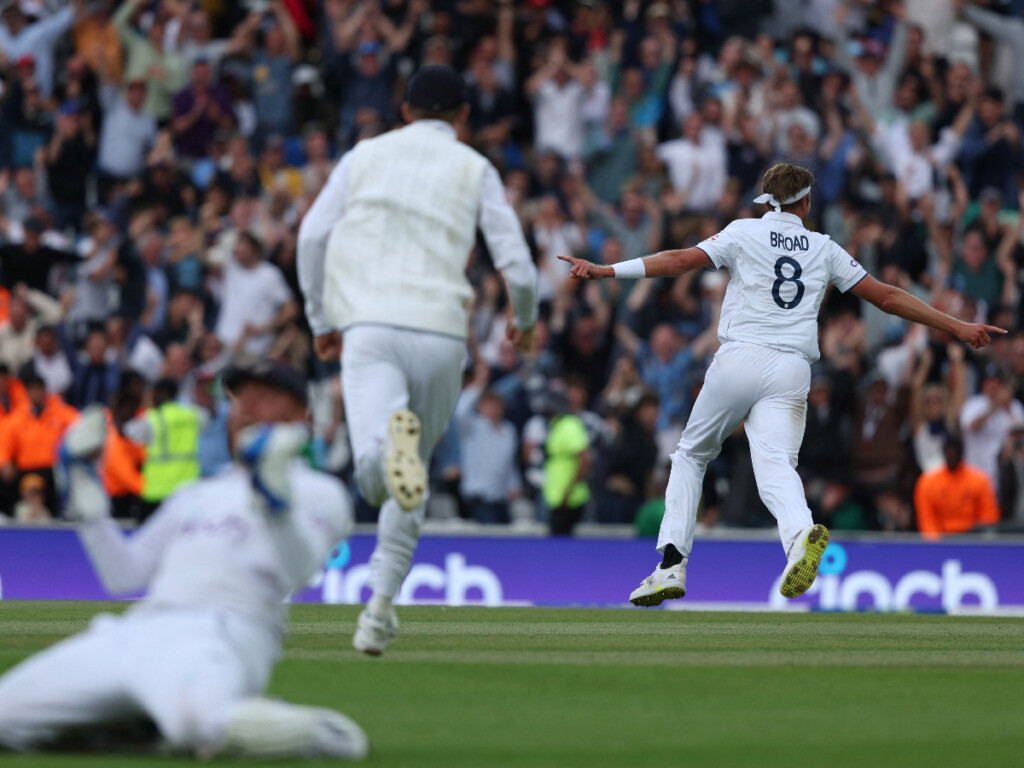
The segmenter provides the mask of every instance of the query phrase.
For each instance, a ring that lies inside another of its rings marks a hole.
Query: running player
[[[693,248],[664,252],[606,267],[569,257],[558,257],[572,264],[571,275],[582,279],[672,277],[696,269],[729,268],[730,277],[717,332],[722,345],[715,356],[672,459],[664,515],[657,546],[663,561],[629,597],[633,605],[650,606],[685,595],[685,569],[691,551],[703,478],[707,464],[718,455],[723,441],[744,421],[749,444],[759,495],[777,520],[787,562],[780,581],[780,593],[789,599],[803,594],[813,583],[830,535],[825,527],[813,524],[796,468],[804,427],[811,364],[819,358],[817,315],[828,284],[874,304],[886,312],[946,332],[977,349],[989,344],[991,333],[1006,333],[1003,329],[958,320],[935,309],[899,288],[874,280],[851,256],[826,236],[807,230],[802,223],[810,211],[812,172],[792,164],[778,164],[765,172],[762,195],[754,200],[774,208],[760,218],[738,220]]]
[[[395,639],[399,624],[392,604],[411,565],[425,513],[427,482],[425,467],[452,414],[461,388],[472,290],[464,273],[479,225],[495,265],[504,276],[515,317],[507,334],[521,349],[530,347],[537,315],[536,272],[516,214],[507,200],[497,170],[481,155],[457,140],[457,128],[468,116],[461,75],[447,66],[424,66],[411,77],[402,110],[408,126],[360,143],[342,158],[300,226],[298,255],[300,279],[317,353],[326,361],[341,353],[343,396],[359,489],[370,504],[381,505],[377,545],[370,561],[371,600],[360,616],[353,644],[356,649],[377,656]]]
[[[92,731],[128,721],[151,719],[170,750],[206,757],[296,758],[326,756],[361,759],[367,752],[367,739],[360,726],[333,710],[293,705],[261,696],[280,653],[285,629],[287,595],[304,584],[352,527],[351,504],[341,483],[296,459],[306,442],[306,384],[298,374],[274,363],[261,363],[251,369],[234,371],[224,382],[232,394],[228,426],[238,466],[218,476],[191,484],[167,499],[136,533],[129,538],[110,517],[110,503],[95,469],[108,430],[103,408],[87,408],[64,442],[60,464],[69,517],[80,520],[80,539],[106,589],[114,595],[148,590],[146,597],[121,616],[99,615],[86,630],[30,658],[0,678],[0,747],[22,751],[38,750],[82,729]]]

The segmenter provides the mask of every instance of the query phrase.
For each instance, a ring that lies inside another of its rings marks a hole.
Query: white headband
[[[774,208],[777,212],[780,211],[782,206],[794,203],[805,197],[811,191],[811,186],[807,186],[794,195],[780,202],[776,200],[773,196],[767,193],[760,195],[752,201],[755,203],[768,204]]]

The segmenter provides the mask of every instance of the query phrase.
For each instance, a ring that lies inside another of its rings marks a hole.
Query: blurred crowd
[[[1020,0],[623,0],[97,0],[4,0],[0,9],[0,511],[19,520],[41,521],[57,515],[52,473],[54,447],[77,410],[95,402],[109,405],[111,442],[104,475],[122,517],[140,519],[177,484],[229,462],[220,374],[227,365],[272,356],[309,373],[314,382],[314,461],[346,478],[352,470],[336,368],[313,357],[295,270],[297,226],[342,152],[397,125],[405,80],[420,64],[448,63],[464,73],[471,112],[460,136],[498,166],[539,265],[542,308],[537,351],[520,356],[503,339],[507,314],[501,286],[482,241],[468,257],[468,274],[476,290],[465,391],[432,466],[431,515],[498,523],[541,523],[566,534],[581,520],[656,529],[664,504],[667,461],[718,343],[714,330],[729,275],[709,272],[670,279],[576,284],[556,254],[573,254],[608,263],[695,244],[736,218],[761,214],[752,203],[764,169],[778,161],[798,163],[816,174],[810,225],[839,242],[872,273],[963,319],[985,320],[1010,330],[981,354],[831,291],[825,298],[800,468],[816,518],[838,529],[960,531],[981,525],[1024,526],[1024,338],[1020,310],[1024,184],[1024,3]],[[708,470],[702,515],[704,525],[771,526],[774,521],[759,501],[742,428]]]

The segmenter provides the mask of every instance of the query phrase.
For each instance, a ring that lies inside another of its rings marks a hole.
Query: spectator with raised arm
[[[26,14],[24,4],[19,2],[6,2],[0,15],[0,49],[9,61],[16,61],[27,54],[35,61],[34,78],[45,98],[52,94],[54,86],[54,51],[62,36],[69,30],[84,6],[83,0],[73,0],[55,13],[33,21]]]
[[[967,385],[967,369],[963,348],[956,344],[949,344],[945,351],[949,369],[944,373],[944,383],[927,380],[936,359],[930,346],[925,347],[921,354],[915,371],[911,389],[910,420],[915,458],[920,472],[928,472],[940,466],[944,460],[943,448],[948,440],[959,435],[959,415],[964,403]]]
[[[161,123],[165,123],[172,117],[172,101],[174,96],[185,84],[188,75],[183,58],[175,51],[167,49],[165,43],[166,23],[158,13],[152,16],[144,33],[133,22],[142,6],[142,0],[125,0],[114,15],[114,23],[125,51],[124,82],[129,83],[140,78],[148,82],[144,110]]]
[[[530,76],[525,85],[525,93],[534,103],[534,142],[538,151],[553,150],[565,160],[577,159],[582,154],[584,142],[584,120],[583,105],[585,97],[585,88],[575,75],[575,66],[569,59],[565,46],[556,40],[550,44],[546,63]]]
[[[1024,20],[1016,15],[999,14],[985,7],[976,0],[954,0],[954,6],[964,19],[974,25],[982,32],[1007,46],[1011,52],[1010,60],[1013,64],[1011,105],[1014,118],[1019,125],[1024,123]]]
[[[1024,405],[1014,398],[1005,373],[995,365],[989,365],[982,374],[979,393],[967,399],[960,413],[959,420],[964,442],[964,459],[972,466],[976,467],[986,475],[998,492],[998,459],[1008,436],[1013,430],[1024,426]]]
[[[134,77],[120,96],[108,89],[100,92],[104,102],[105,115],[99,138],[97,162],[98,174],[98,196],[103,204],[108,204],[115,189],[138,177],[144,171],[147,154],[154,145],[157,137],[157,121],[144,108],[148,88],[147,81],[140,77]]]
[[[834,48],[836,62],[849,76],[860,100],[868,112],[880,116],[892,103],[906,54],[907,27],[904,21],[905,10],[901,2],[890,3],[890,9],[897,21],[884,58],[875,47],[873,40],[871,46],[857,42],[855,54],[851,52],[851,40],[846,26],[847,20],[846,3],[836,4]]]

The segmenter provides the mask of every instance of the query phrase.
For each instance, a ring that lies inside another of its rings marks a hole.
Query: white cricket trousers
[[[666,495],[666,509],[658,539],[659,553],[670,543],[688,558],[692,547],[704,474],[708,463],[719,454],[723,442],[744,420],[759,495],[777,521],[782,543],[787,555],[800,532],[812,524],[812,516],[806,502],[802,481],[796,471],[799,450],[803,439],[811,367],[803,355],[741,342],[727,342],[716,353],[675,452],[671,455],[671,469]]]
[[[150,717],[173,748],[185,752],[217,747],[237,704],[264,691],[281,646],[276,631],[223,610],[160,608],[142,605],[121,616],[98,615],[87,630],[64,640],[19,664],[0,678],[0,745],[17,750],[29,750],[49,743],[70,728]]]
[[[467,348],[463,340],[438,334],[388,326],[360,325],[345,330],[342,357],[342,391],[355,465],[357,484],[369,503],[380,508],[377,544],[370,562],[370,586],[374,593],[394,600],[410,568],[425,514],[426,501],[416,510],[405,512],[388,494],[384,478],[383,454],[390,416],[398,410],[409,409],[417,415],[422,425],[420,455],[427,466],[433,451],[448,425],[461,389]]]

